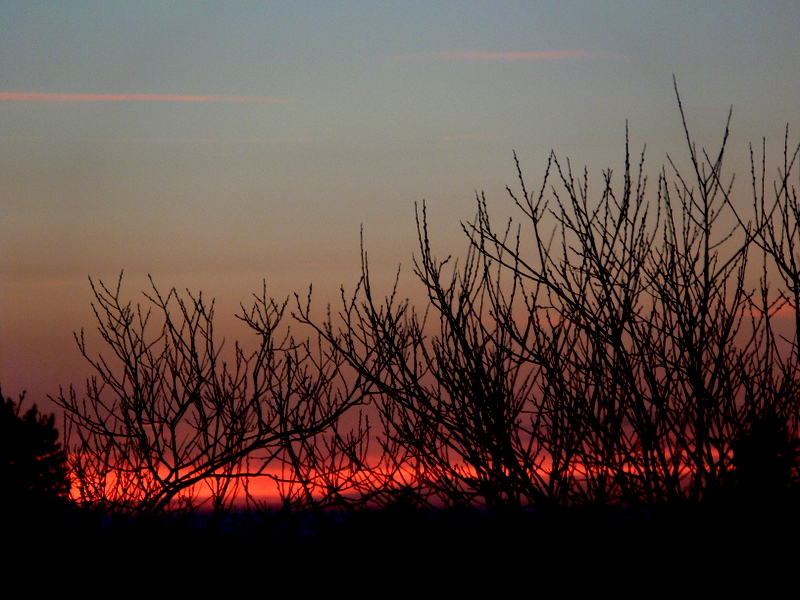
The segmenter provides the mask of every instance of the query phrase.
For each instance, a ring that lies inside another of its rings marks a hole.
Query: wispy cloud
[[[172,102],[294,102],[295,100],[288,98],[237,96],[197,95],[133,94],[96,94],[54,93],[8,92],[0,92],[0,101],[64,102],[149,101]]]
[[[723,105],[717,106],[684,106],[684,110],[688,112],[699,112],[718,113],[727,112],[731,109],[730,105],[727,106]],[[680,109],[676,106],[647,106],[638,108],[637,110],[656,112],[672,112],[677,113]]]
[[[477,134],[463,134],[461,135],[442,136],[442,139],[447,141],[458,140],[477,140],[486,139],[487,135]]]
[[[260,144],[283,143],[306,142],[314,139],[310,137],[274,137],[272,138],[127,138],[92,140],[90,141],[107,142],[157,144]]]
[[[625,56],[616,52],[582,49],[566,50],[523,52],[522,51],[510,52],[461,51],[401,54],[392,57],[397,60],[439,60],[462,61],[478,61],[482,62],[495,61],[547,61],[584,58],[603,59],[620,58]]]
[[[114,138],[54,138],[38,136],[0,136],[0,142],[11,143],[62,142],[73,143],[77,142],[111,144],[152,144],[156,145],[165,144],[206,145],[216,144],[247,145],[268,144],[299,143],[313,141],[314,137],[277,137],[255,138],[130,138],[126,137]]]
[[[4,280],[0,282],[0,287],[5,288],[49,288],[60,287],[79,284],[84,284],[85,282],[81,280]]]

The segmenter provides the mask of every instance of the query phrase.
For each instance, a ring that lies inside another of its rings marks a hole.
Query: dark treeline
[[[76,341],[97,373],[83,389],[67,389],[53,399],[65,410],[70,473],[77,502],[109,515],[177,515],[205,511],[211,523],[221,523],[235,508],[263,514],[339,515],[467,512],[503,516],[580,510],[650,514],[673,507],[701,506],[757,512],[789,507],[798,481],[800,270],[800,206],[795,185],[799,148],[786,143],[775,180],[768,178],[764,147],[752,153],[752,204],[744,207],[731,199],[732,180],[723,170],[727,125],[718,152],[709,154],[694,145],[681,110],[688,152],[687,170],[671,159],[654,180],[644,177],[644,155],[632,157],[626,145],[623,173],[604,172],[599,187],[552,153],[542,182],[531,190],[523,177],[508,191],[516,217],[498,224],[484,195],[477,197],[477,217],[463,226],[469,245],[465,257],[438,259],[432,248],[424,204],[417,211],[419,245],[412,270],[428,294],[424,307],[373,289],[366,251],[358,284],[319,319],[308,296],[278,302],[261,293],[239,315],[260,340],[254,352],[241,345],[223,347],[214,331],[214,306],[201,295],[162,293],[154,285],[141,305],[123,302],[120,287],[92,281],[98,329],[107,350],[96,354],[81,332]],[[268,506],[252,491],[263,478],[277,483],[283,506]]]

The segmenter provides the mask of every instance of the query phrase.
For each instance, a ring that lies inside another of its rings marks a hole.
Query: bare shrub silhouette
[[[788,153],[772,209],[756,198],[757,226],[737,222],[723,167],[730,115],[718,151],[712,156],[695,146],[675,87],[690,161],[688,172],[669,157],[669,168],[661,169],[653,192],[644,173],[644,151],[635,167],[626,143],[625,168],[620,181],[608,170],[594,195],[587,170],[579,174],[551,153],[542,185],[531,194],[518,165],[520,192],[507,191],[522,220],[495,226],[485,196],[479,195],[477,219],[463,225],[471,245],[463,262],[436,259],[431,247],[424,204],[418,212],[419,252],[413,272],[428,292],[428,303],[422,314],[397,297],[396,288],[382,299],[373,292],[366,253],[362,254],[362,277],[352,297],[343,299],[338,316],[316,326],[301,310],[299,320],[311,325],[373,386],[383,428],[382,439],[399,470],[410,472],[422,505],[481,506],[492,512],[530,507],[599,506],[650,507],[704,500],[733,467],[733,440],[767,407],[779,414],[790,438],[797,437],[796,353],[780,352],[771,319],[787,292],[768,288],[764,262],[760,289],[747,288],[753,239],[777,261],[791,294],[797,281],[790,255],[797,226],[772,224],[775,214],[785,221],[794,214],[788,178],[798,153]]]
[[[236,344],[227,362],[213,332],[213,306],[197,295],[161,294],[154,285],[143,307],[122,303],[120,289],[92,283],[99,331],[111,354],[94,356],[81,333],[78,346],[97,372],[82,398],[72,389],[56,399],[68,414],[72,475],[82,501],[131,512],[153,514],[198,508],[197,484],[207,485],[216,514],[230,509],[239,485],[270,473],[279,485],[286,512],[354,512],[375,507],[399,512],[474,510],[498,516],[574,508],[647,512],[669,506],[695,505],[733,489],[797,486],[800,275],[795,249],[800,247],[797,190],[791,183],[800,151],[785,145],[785,161],[770,199],[753,161],[754,219],[746,222],[731,196],[733,182],[723,171],[731,114],[716,152],[711,155],[694,144],[676,85],[676,96],[688,153],[687,167],[670,157],[653,182],[645,175],[645,153],[632,158],[626,132],[623,173],[603,172],[599,182],[551,153],[541,185],[529,190],[517,160],[518,190],[507,189],[516,217],[498,226],[484,194],[478,195],[476,218],[463,224],[468,250],[461,259],[438,259],[430,240],[426,204],[416,207],[418,250],[412,271],[428,296],[420,309],[398,295],[398,283],[383,296],[373,289],[367,252],[362,247],[360,280],[322,320],[312,314],[310,298],[295,297],[293,324],[312,334],[298,339],[287,329],[288,307],[261,294],[240,316],[259,338],[258,350],[249,354]],[[775,327],[777,312],[787,305],[795,312],[795,330],[788,335]],[[769,280],[777,272],[784,286],[773,289]]]
[[[141,516],[190,511],[209,501],[214,515],[221,515],[232,506],[244,480],[264,475],[268,466],[297,440],[303,440],[330,426],[351,406],[359,401],[359,383],[342,380],[339,358],[307,340],[295,341],[288,329],[280,330],[287,305],[267,298],[265,293],[256,297],[251,309],[243,309],[241,317],[259,337],[257,350],[248,354],[237,343],[225,359],[223,345],[213,331],[214,305],[206,303],[201,294],[182,297],[173,289],[163,295],[154,284],[143,306],[122,302],[120,278],[115,289],[92,281],[98,329],[109,353],[93,355],[82,331],[76,338],[80,350],[96,371],[82,398],[73,387],[53,399],[66,411],[72,477],[79,502]]]
[[[627,151],[621,189],[615,191],[609,171],[595,201],[590,200],[588,174],[578,177],[553,155],[548,174],[555,170],[557,179],[550,189],[557,226],[549,238],[542,229],[546,180],[537,197],[527,193],[521,174],[522,195],[510,194],[532,233],[532,243],[493,228],[485,201],[480,201],[478,223],[467,229],[474,246],[512,273],[528,300],[527,312],[555,313],[542,344],[524,344],[532,363],[544,370],[537,410],[546,415],[538,432],[552,464],[549,482],[566,477],[567,503],[619,503],[630,506],[701,500],[731,465],[732,441],[751,412],[761,412],[765,405],[777,406],[783,419],[796,411],[798,398],[793,383],[796,358],[781,356],[771,338],[770,309],[782,297],[762,285],[761,298],[745,284],[752,232],[741,225],[722,226],[724,212],[732,212],[730,193],[732,181],[725,183],[722,167],[728,135],[727,125],[718,152],[712,156],[695,148],[676,89],[690,160],[690,173],[686,176],[670,157],[671,177],[664,168],[659,175],[655,198],[647,197],[642,157],[635,175]],[[776,204],[785,205],[785,180],[792,164],[786,163],[783,184],[777,187]],[[570,338],[555,357],[552,352],[556,335]],[[512,325],[513,339],[523,339],[524,332]]]
[[[353,296],[343,300],[338,325],[331,320],[316,326],[307,313],[297,314],[304,323],[314,326],[371,385],[384,433],[380,437],[384,454],[381,462],[386,470],[377,478],[406,495],[413,489],[420,505],[454,507],[479,503],[493,509],[509,503],[515,506],[529,505],[539,492],[535,478],[536,456],[527,449],[539,447],[529,423],[516,427],[523,416],[527,421],[525,396],[532,377],[519,367],[526,365],[515,343],[491,312],[503,308],[495,294],[502,293],[490,276],[484,256],[471,249],[461,270],[457,266],[447,275],[448,261],[437,261],[430,248],[424,206],[417,218],[421,256],[415,261],[415,273],[428,290],[429,308],[421,316],[405,301],[398,300],[395,293],[379,301],[373,295],[367,255],[362,254],[362,278]]]

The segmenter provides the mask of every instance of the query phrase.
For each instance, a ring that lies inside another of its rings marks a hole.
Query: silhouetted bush
[[[740,432],[738,438],[733,445],[733,454],[730,486],[738,501],[744,504],[743,509],[774,511],[784,509],[798,482],[798,461],[800,457],[800,445],[797,440],[791,437],[784,422],[772,413],[767,412],[758,416],[756,420]]]
[[[242,311],[241,319],[258,335],[257,349],[249,354],[236,343],[226,356],[223,342],[214,333],[214,303],[206,303],[202,295],[182,297],[173,289],[164,295],[153,285],[142,306],[121,300],[122,274],[115,288],[92,281],[98,330],[108,352],[92,355],[82,331],[76,338],[80,351],[96,372],[82,396],[72,387],[52,399],[65,411],[70,464],[78,503],[107,511],[147,517],[196,512],[200,508],[210,510],[216,524],[246,490],[247,480],[263,475],[268,466],[282,458],[290,461],[293,445],[331,427],[348,408],[360,401],[360,381],[343,378],[339,355],[308,340],[295,340],[288,328],[280,328],[286,305],[258,295],[251,309]]]
[[[261,296],[239,315],[259,337],[258,349],[249,355],[237,344],[227,363],[213,332],[213,308],[199,296],[162,295],[154,286],[142,307],[123,303],[119,289],[93,283],[99,332],[111,353],[93,355],[81,332],[77,344],[98,373],[81,397],[74,388],[54,399],[67,411],[72,470],[81,502],[115,512],[158,515],[198,510],[197,485],[208,485],[213,513],[223,517],[247,483],[268,476],[280,487],[284,510],[298,527],[361,515],[416,527],[429,514],[491,516],[495,523],[514,521],[531,512],[550,515],[564,523],[645,522],[654,515],[702,515],[697,506],[730,491],[772,502],[797,483],[800,274],[795,249],[800,247],[800,205],[793,182],[799,150],[785,142],[785,160],[770,197],[753,158],[753,219],[735,204],[723,168],[730,115],[717,153],[696,149],[675,89],[688,151],[688,168],[679,168],[670,156],[652,185],[645,174],[644,151],[635,162],[626,141],[623,173],[603,172],[600,186],[552,153],[541,185],[530,191],[518,162],[519,190],[507,189],[516,218],[497,226],[483,193],[477,199],[477,217],[463,226],[469,246],[462,260],[437,259],[429,235],[425,204],[417,210],[418,249],[413,272],[427,293],[427,305],[417,308],[398,296],[397,285],[383,296],[373,290],[367,254],[363,249],[361,279],[322,320],[315,317],[309,299],[297,297],[292,322],[312,334],[297,338],[283,322],[287,304]],[[796,329],[776,332],[776,312],[790,310]],[[776,272],[783,287],[769,287]],[[248,496],[251,508],[267,509]]]
[[[373,292],[366,253],[362,260],[362,278],[352,297],[344,298],[338,313],[319,325],[302,309],[298,314],[368,380],[382,427],[379,474],[392,473],[381,485],[414,487],[422,505],[450,508],[473,505],[497,514],[522,509],[552,510],[559,507],[618,506],[628,511],[703,501],[734,466],[734,445],[756,416],[770,410],[785,426],[787,440],[798,437],[797,338],[773,330],[775,312],[787,308],[800,315],[800,278],[793,249],[800,243],[796,190],[790,181],[799,151],[785,145],[785,160],[770,205],[752,167],[756,224],[746,224],[735,207],[723,171],[728,126],[714,155],[697,149],[682,118],[690,162],[686,173],[672,160],[658,174],[655,190],[647,186],[643,152],[636,168],[626,144],[625,168],[619,180],[608,170],[594,189],[587,171],[578,174],[552,153],[542,184],[531,192],[518,165],[520,191],[507,190],[520,219],[495,226],[486,197],[479,195],[477,219],[463,226],[471,244],[463,262],[436,259],[429,239],[425,206],[418,213],[419,250],[414,272],[428,293],[428,304],[419,312],[392,292],[381,298]],[[787,288],[770,289],[767,282],[777,266]],[[754,243],[763,248],[764,261],[750,258]],[[757,289],[747,283],[761,276]]]

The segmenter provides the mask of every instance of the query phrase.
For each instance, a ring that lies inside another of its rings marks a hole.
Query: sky
[[[24,388],[40,405],[61,386],[81,385],[89,371],[75,345],[72,333],[85,327],[93,350],[103,350],[96,336],[88,277],[114,284],[124,269],[123,296],[139,302],[149,274],[160,288],[178,287],[217,298],[218,331],[236,338],[243,333],[232,315],[266,282],[268,293],[280,298],[314,287],[315,304],[336,302],[340,285],[352,289],[360,274],[360,231],[378,290],[387,292],[399,267],[413,299],[412,258],[416,247],[415,203],[427,202],[434,250],[442,255],[463,253],[467,246],[460,224],[475,214],[475,193],[483,191],[500,213],[509,206],[505,186],[517,184],[514,151],[531,183],[541,178],[550,150],[595,173],[623,165],[626,122],[634,154],[647,144],[647,164],[657,172],[668,156],[686,156],[673,85],[675,77],[697,145],[716,148],[732,106],[730,160],[744,194],[749,176],[748,144],[767,137],[769,153],[780,154],[786,124],[797,141],[800,119],[800,2],[501,1],[306,2],[102,1],[39,2],[0,0],[0,382],[4,395],[16,397]]]

